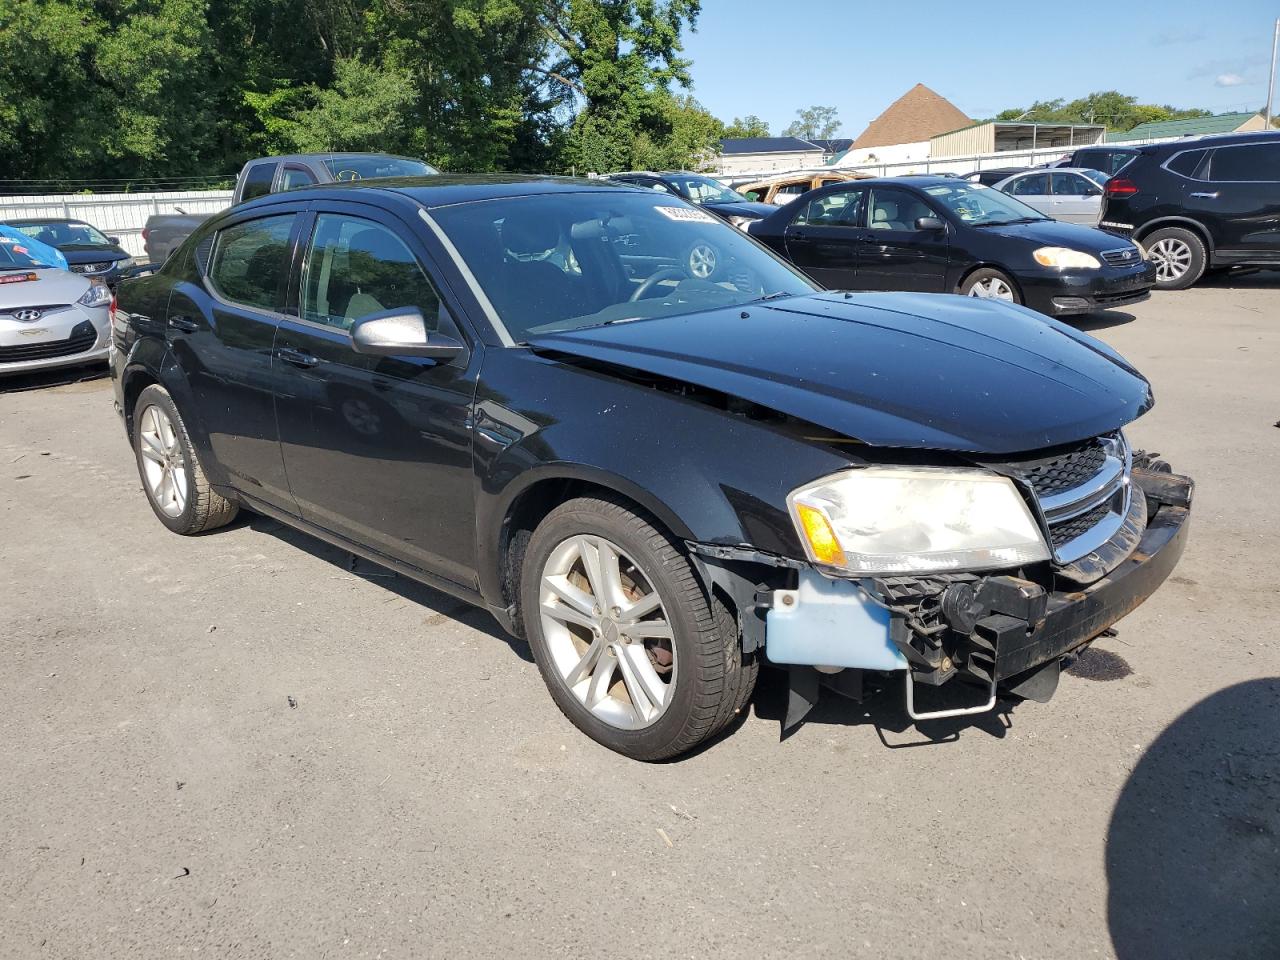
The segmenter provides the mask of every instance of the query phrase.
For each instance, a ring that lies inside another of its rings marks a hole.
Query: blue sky
[[[686,56],[693,60],[693,95],[724,121],[753,113],[768,121],[775,135],[794,118],[796,109],[816,104],[837,106],[845,136],[856,136],[868,122],[918,81],[931,87],[973,118],[989,116],[1005,108],[1058,97],[1070,100],[1096,90],[1116,89],[1146,102],[1203,107],[1218,112],[1259,109],[1265,101],[1273,24],[1280,4],[1266,0],[1131,0],[1127,3],[1078,0],[961,3],[914,0],[875,3],[844,0],[705,0],[697,31],[685,39]]]

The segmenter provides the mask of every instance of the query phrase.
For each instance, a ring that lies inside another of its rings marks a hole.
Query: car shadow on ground
[[[1280,676],[1239,683],[1209,696],[1178,717],[1143,754],[1123,788],[1112,815],[1106,849],[1109,927],[1117,960],[1212,958],[1219,960],[1280,957],[1280,737]]]
[[[231,528],[246,527],[257,533],[269,535],[330,564],[348,576],[368,581],[422,608],[431,621],[451,620],[504,642],[521,660],[532,663],[533,659],[527,643],[506,633],[487,611],[412,580],[270,518],[246,511],[242,512]]]
[[[1115,310],[1107,310],[1094,313],[1064,318],[1064,322],[1084,332],[1089,332],[1111,328],[1130,323],[1136,319],[1134,315],[1123,311]]]
[[[1267,289],[1280,287],[1280,270],[1253,268],[1240,268],[1226,272],[1207,274],[1198,281],[1195,286],[1200,288],[1230,290]]]
[[[106,364],[93,364],[83,366],[54,369],[0,377],[0,394],[53,388],[85,382],[92,382],[102,380],[108,377],[109,372]]]

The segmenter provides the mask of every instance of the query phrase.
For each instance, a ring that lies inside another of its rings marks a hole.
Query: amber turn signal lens
[[[807,504],[799,503],[796,507],[799,519],[815,559],[821,563],[836,566],[844,565],[846,559],[843,551],[826,516],[819,510]]]

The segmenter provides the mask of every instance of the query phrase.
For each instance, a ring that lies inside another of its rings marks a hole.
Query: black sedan
[[[608,180],[666,192],[701,206],[740,228],[752,222],[773,214],[778,208],[774,205],[753,201],[708,176],[685,171],[652,172],[648,171],[632,171],[609,175]]]
[[[1000,691],[1044,700],[1054,691],[1061,661],[1143,601],[1172,570],[1187,537],[1191,483],[1129,446],[1121,429],[1153,404],[1147,381],[1107,345],[1011,304],[914,295],[827,293],[721,220],[673,197],[589,180],[440,177],[284,192],[240,205],[202,225],[155,275],[122,283],[114,321],[113,387],[151,509],[170,531],[192,535],[224,525],[246,507],[488,610],[509,632],[526,637],[553,699],[574,724],[609,748],[650,761],[686,752],[731,726],[747,705],[764,659],[789,667],[793,725],[826,684],[849,696],[894,678],[912,717],[917,684],[971,683],[988,710]],[[725,272],[719,281],[689,275],[682,253],[693,242],[713,247]],[[427,633],[420,670],[448,652]],[[668,258],[634,253],[638,231]]]
[[[866,180],[814,190],[748,228],[750,234],[793,262],[820,284],[832,289],[920,291],[999,299],[1023,304],[1050,316],[1086,313],[1135,303],[1148,298],[1156,273],[1138,245],[1093,228],[1056,221],[999,191],[949,177]]]
[[[108,236],[92,225],[78,220],[55,218],[32,218],[6,221],[8,225],[40,242],[56,248],[66,257],[69,270],[104,282],[114,287],[124,273],[135,265],[134,259],[120,246],[117,238]]]

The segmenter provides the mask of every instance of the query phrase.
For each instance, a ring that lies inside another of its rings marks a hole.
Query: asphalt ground
[[[1213,283],[1079,323],[1119,349],[1153,380],[1158,405],[1128,431],[1135,445],[1157,451],[1198,482],[1191,542],[1173,578],[1065,675],[1054,701],[914,728],[895,690],[863,705],[831,698],[790,739],[779,741],[780,685],[767,676],[754,709],[733,733],[680,763],[642,765],[605,751],[575,731],[553,705],[523,644],[505,639],[486,615],[259,517],[197,539],[172,536],[150,514],[105,379],[77,382],[80,372],[0,384],[0,702],[0,957],[24,958],[529,956],[991,958],[1272,958],[1280,956],[1280,540],[1277,535],[1280,422],[1280,273]]]

